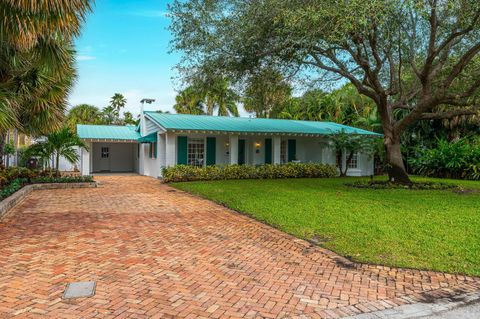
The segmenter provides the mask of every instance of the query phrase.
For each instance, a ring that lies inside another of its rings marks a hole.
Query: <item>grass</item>
[[[415,178],[419,181],[438,181],[457,184],[465,188],[479,190],[476,192],[458,194],[450,190],[421,190],[393,189],[377,190],[352,188],[344,185],[360,178],[334,178],[330,179],[240,180],[178,183],[171,184],[176,188],[190,192],[223,204],[235,210],[243,212],[295,236],[316,241],[321,245],[355,261],[401,267],[424,269],[480,276],[480,182]]]

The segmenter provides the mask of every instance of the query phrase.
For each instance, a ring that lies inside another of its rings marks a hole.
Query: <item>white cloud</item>
[[[96,59],[96,57],[89,55],[78,55],[76,58],[77,61],[85,61],[92,60]]]

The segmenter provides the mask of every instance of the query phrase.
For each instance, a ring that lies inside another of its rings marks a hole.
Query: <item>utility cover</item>
[[[95,295],[96,283],[97,282],[91,281],[87,282],[73,282],[68,284],[65,290],[63,297],[65,299],[79,298],[86,297],[91,297]]]

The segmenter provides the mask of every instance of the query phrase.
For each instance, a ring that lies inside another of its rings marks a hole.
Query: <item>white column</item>
[[[92,149],[93,145],[92,143],[87,143],[87,145],[90,151],[87,150],[83,148],[81,148],[81,168],[80,168],[82,176],[83,175],[89,175],[90,173],[90,161],[91,161],[90,157],[92,153]]]
[[[281,162],[281,137],[279,136],[274,136],[273,139],[273,164],[280,164]]]
[[[236,135],[230,135],[229,138],[229,146],[230,160],[230,164],[238,164],[238,136]]]
[[[166,167],[175,166],[176,164],[176,137],[174,134],[170,133],[166,133],[165,136],[166,136],[165,159],[165,165]]]
[[[138,163],[139,170],[139,174],[141,175],[145,175],[145,148],[146,144],[142,143],[140,143],[139,148],[139,165]]]

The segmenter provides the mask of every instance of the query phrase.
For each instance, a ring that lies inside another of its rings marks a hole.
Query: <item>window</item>
[[[355,152],[352,157],[350,163],[349,162],[348,168],[351,168],[356,169],[358,166],[358,154],[359,153]]]
[[[109,147],[102,147],[101,150],[101,158],[109,158]]]
[[[286,140],[282,140],[280,146],[280,160],[282,164],[288,163],[287,162],[287,142]]]
[[[205,145],[204,139],[202,138],[189,138],[188,140],[187,157],[187,161],[188,165],[196,166],[201,167],[204,165]]]

